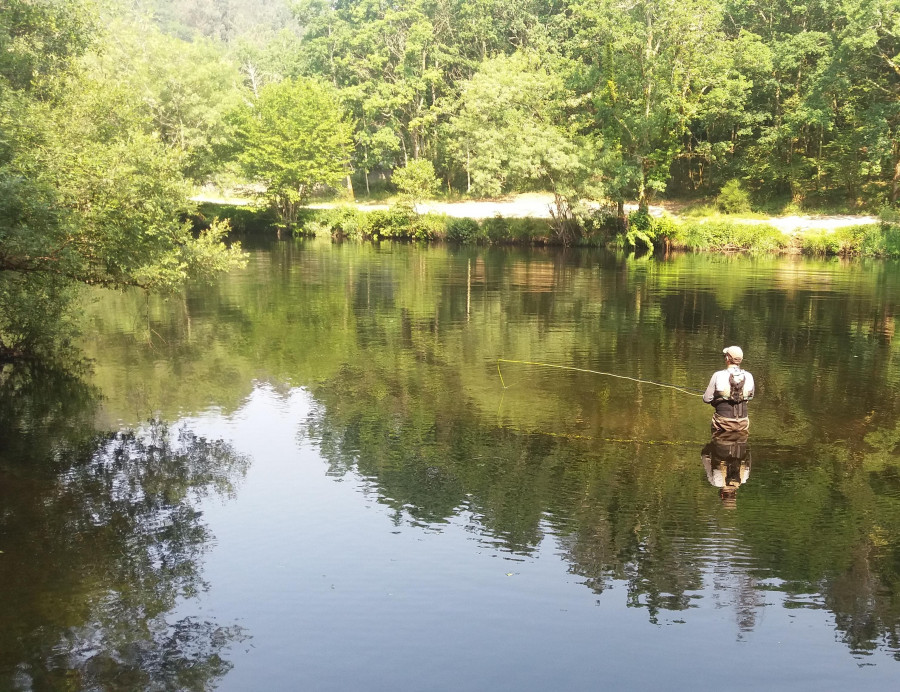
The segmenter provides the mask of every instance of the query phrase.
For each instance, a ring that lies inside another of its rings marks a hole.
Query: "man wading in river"
[[[755,389],[752,374],[741,369],[740,365],[743,359],[742,349],[737,346],[729,346],[723,350],[726,361],[726,369],[714,373],[703,396],[703,401],[712,405],[715,409],[711,423],[712,433],[732,432],[745,433],[749,431],[749,421],[746,403],[753,398]]]

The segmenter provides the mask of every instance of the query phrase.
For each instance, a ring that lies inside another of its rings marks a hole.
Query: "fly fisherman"
[[[710,426],[713,433],[732,432],[746,432],[750,429],[747,408],[747,402],[754,397],[755,389],[752,374],[741,369],[740,365],[743,359],[742,349],[737,346],[729,346],[723,350],[726,361],[726,368],[713,374],[702,400],[715,408]]]

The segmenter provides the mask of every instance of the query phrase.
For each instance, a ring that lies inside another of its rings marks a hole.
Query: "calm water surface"
[[[644,689],[896,689],[900,680],[900,340],[894,340],[900,290],[900,266],[882,263],[683,256],[662,260],[593,252],[280,242],[253,247],[249,268],[167,302],[131,294],[99,294],[88,300],[84,347],[93,367],[78,375],[6,367],[0,380],[0,689],[449,690]],[[711,444],[710,410],[696,394],[608,376],[514,363],[497,363],[497,358],[565,365],[702,390],[730,343],[739,343],[758,384],[748,445]],[[727,482],[738,488],[733,498],[719,491]]]

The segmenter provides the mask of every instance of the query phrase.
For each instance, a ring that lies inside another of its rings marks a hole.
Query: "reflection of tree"
[[[141,430],[110,434],[87,433],[89,421],[68,406],[90,413],[95,394],[74,378],[48,376],[10,374],[0,386],[0,411],[4,411],[3,429],[46,444],[0,448],[0,581],[4,586],[4,607],[0,611],[0,687],[30,689],[205,689],[231,667],[221,655],[240,634],[239,629],[193,618],[169,619],[180,599],[192,597],[205,588],[199,562],[211,537],[195,506],[198,499],[210,493],[230,493],[234,479],[245,472],[247,461],[221,441],[208,441],[183,428],[174,434],[163,424],[154,421]],[[50,388],[63,409],[53,410],[41,406]],[[80,420],[82,427],[65,428],[66,420]]]
[[[711,587],[713,601],[734,611],[739,638],[755,627],[768,586],[761,586],[760,575],[787,580],[788,607],[795,605],[791,593],[821,593],[852,651],[875,647],[894,651],[900,614],[892,599],[897,585],[896,528],[900,525],[897,471],[884,452],[866,455],[863,463],[824,452],[806,460],[793,446],[756,443],[773,475],[763,475],[745,489],[748,513],[728,509],[706,483],[714,463],[706,471],[698,462],[698,444],[642,444],[640,422],[628,430],[632,441],[571,438],[485,426],[452,373],[440,368],[383,367],[373,362],[366,367],[346,366],[337,376],[312,388],[319,404],[306,423],[303,433],[318,444],[332,474],[358,473],[368,480],[380,500],[413,524],[442,525],[464,509],[492,543],[517,554],[531,554],[550,532],[573,573],[598,594],[624,582],[628,606],[646,608],[651,620],[696,606],[705,587]],[[745,442],[702,449],[723,463],[722,480],[746,480],[750,449]],[[869,545],[868,560],[854,567],[849,555]],[[881,435],[871,439],[893,450],[896,440]],[[847,526],[834,517],[853,517]],[[864,580],[860,575],[862,564],[870,570]]]
[[[313,411],[302,432],[317,443],[334,476],[354,471],[373,482],[380,500],[416,524],[424,522],[439,526],[465,508],[484,534],[511,553],[532,554],[550,526],[574,572],[600,594],[613,579],[628,582],[628,605],[647,608],[654,620],[660,610],[680,610],[690,606],[689,592],[700,588],[699,554],[690,543],[672,539],[667,522],[673,505],[685,501],[700,502],[697,484],[683,482],[690,467],[678,457],[677,449],[610,445],[593,449],[548,436],[483,427],[459,398],[456,384],[406,381],[402,373],[348,367],[334,380],[314,390],[320,406]],[[412,390],[427,390],[431,406],[406,410],[404,402],[419,401]],[[703,535],[700,526],[686,528],[689,535]]]
[[[82,452],[93,447],[98,437],[92,425],[99,399],[99,392],[86,384],[78,375],[68,371],[25,366],[0,365],[0,459],[12,461],[29,457],[50,460]]]
[[[282,243],[254,254],[247,272],[204,292],[190,289],[186,309],[153,303],[142,310],[153,347],[135,343],[123,324],[135,307],[109,301],[92,307],[98,325],[119,324],[91,345],[98,356],[98,380],[121,412],[135,379],[148,384],[150,408],[198,410],[212,400],[233,407],[246,395],[252,379],[309,387],[320,405],[307,430],[331,464],[330,473],[358,472],[401,520],[440,525],[464,509],[490,541],[523,555],[535,551],[549,528],[575,572],[597,593],[625,579],[631,603],[656,613],[690,607],[709,572],[709,549],[723,520],[735,523],[739,551],[768,578],[787,580],[786,593],[822,593],[853,641],[874,643],[900,620],[890,595],[900,592],[896,497],[900,497],[892,453],[863,451],[866,432],[893,427],[900,399],[878,394],[898,380],[891,315],[897,313],[900,275],[889,266],[723,257],[677,256],[666,262],[585,251],[514,250],[300,242]],[[697,463],[697,448],[646,446],[641,439],[672,443],[692,439],[708,425],[708,412],[680,394],[522,368],[505,374],[512,384],[498,412],[497,356],[568,364],[701,387],[710,375],[711,345],[729,342],[737,333],[764,391],[753,409],[754,429],[780,441],[775,449],[760,447],[767,471],[740,491],[742,506],[726,520]],[[725,583],[742,627],[753,627],[755,572]],[[851,567],[850,555],[867,555],[867,571]],[[755,507],[772,519],[765,522],[746,513]],[[820,438],[841,443],[818,448]],[[834,449],[855,450],[840,459]],[[605,444],[605,437],[633,441]],[[722,569],[735,569],[725,554]]]

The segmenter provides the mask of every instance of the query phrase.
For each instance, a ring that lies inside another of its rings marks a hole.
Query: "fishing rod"
[[[499,358],[497,361],[498,374],[504,389],[508,388],[505,384],[500,366],[500,362],[512,363],[567,370],[600,375],[623,379],[639,383],[652,385],[672,389],[693,396],[702,396],[699,389],[692,391],[686,388],[670,384],[651,381],[622,375],[613,373],[569,366],[530,361]]]

